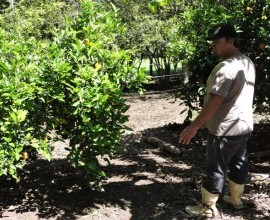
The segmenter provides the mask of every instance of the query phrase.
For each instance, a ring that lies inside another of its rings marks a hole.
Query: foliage
[[[1,29],[1,60],[0,64],[1,77],[0,92],[1,98],[0,111],[3,118],[0,125],[1,133],[0,167],[1,175],[10,175],[18,179],[17,169],[22,168],[25,163],[22,155],[22,151],[34,149],[49,159],[51,155],[50,143],[53,141],[53,137],[49,135],[52,130],[63,138],[70,140],[69,151],[69,157],[76,167],[85,168],[96,180],[106,177],[98,162],[98,157],[113,158],[120,149],[120,135],[125,128],[124,124],[129,117],[123,114],[128,108],[122,96],[124,88],[135,88],[140,89],[141,84],[147,82],[147,78],[144,73],[133,66],[129,52],[119,48],[115,42],[118,35],[124,32],[125,28],[113,7],[109,10],[106,10],[95,2],[88,0],[82,0],[80,4],[80,12],[77,17],[68,19],[64,25],[53,32],[52,41],[38,40],[34,37],[28,37],[14,33],[9,35],[5,30]]]
[[[76,167],[84,167],[97,177],[104,177],[105,173],[99,167],[97,156],[106,156],[111,159],[119,150],[120,146],[120,135],[125,123],[129,118],[124,114],[128,107],[125,103],[122,94],[124,88],[136,87],[139,88],[142,82],[146,82],[146,78],[143,71],[139,71],[132,65],[131,58],[127,51],[122,50],[115,44],[115,40],[125,29],[115,11],[103,11],[102,7],[90,1],[82,1],[81,12],[76,20],[69,22],[64,30],[59,30],[52,45],[50,56],[46,59],[49,64],[47,72],[51,77],[50,84],[47,88],[53,93],[55,98],[50,102],[58,108],[52,110],[55,118],[55,129],[61,133],[64,137],[70,140],[69,157],[74,163]]]
[[[227,15],[225,7],[212,1],[206,1],[196,5],[192,5],[187,11],[183,13],[183,19],[179,30],[186,39],[190,45],[186,50],[181,52],[190,54],[188,60],[186,64],[188,69],[188,81],[184,82],[181,86],[180,92],[181,98],[189,109],[188,115],[186,120],[190,120],[192,117],[192,111],[200,109],[202,105],[204,93],[204,86],[216,60],[211,56],[211,48],[209,43],[207,43],[206,38],[208,34],[209,29],[213,28],[218,24],[228,21],[232,16]]]
[[[183,34],[194,47],[192,50],[192,55],[187,64],[190,72],[189,83],[185,84],[181,92],[181,97],[189,108],[189,115],[188,120],[192,117],[191,110],[198,110],[202,105],[204,92],[202,92],[209,74],[218,61],[211,54],[211,49],[209,44],[207,44],[206,39],[209,30],[215,28],[217,24],[228,22],[232,23],[236,28],[239,33],[242,45],[241,50],[249,56],[255,63],[257,71],[257,75],[255,91],[255,104],[260,111],[269,111],[269,71],[270,66],[269,47],[267,44],[269,37],[269,27],[270,21],[267,15],[269,15],[269,0],[261,1],[243,1],[229,0],[222,4],[215,1],[208,0],[200,3],[195,8],[195,4],[183,14],[184,21],[181,25],[180,29]]]
[[[171,74],[171,66],[174,66],[174,70],[176,70],[178,65],[184,60],[187,60],[178,49],[184,47],[186,42],[178,32],[179,14],[185,10],[184,3],[175,1],[138,1],[134,0],[129,2],[122,0],[124,1],[114,1],[117,7],[121,16],[126,23],[127,28],[127,32],[118,39],[122,48],[132,49],[134,60],[136,59],[141,61],[146,58],[150,60],[150,69],[151,75],[153,75],[153,71],[151,69],[156,68],[158,75]]]
[[[18,180],[17,169],[22,168],[25,162],[22,158],[22,152],[29,148],[43,154],[47,159],[51,159],[51,149],[49,146],[50,140],[50,136],[48,132],[48,127],[45,126],[44,110],[38,104],[43,98],[45,88],[41,88],[39,84],[41,80],[39,76],[41,72],[40,65],[41,61],[36,51],[41,50],[42,45],[32,37],[26,40],[14,36],[1,29],[0,32],[0,79],[0,94],[1,98],[0,105],[1,118],[0,127],[1,134],[0,139],[0,175],[10,175]]]
[[[260,1],[256,0],[250,0],[248,1],[242,1],[241,4],[233,1],[230,6],[231,10],[234,10],[234,16],[237,24],[239,24],[240,36],[242,40],[242,50],[249,55],[249,56],[253,61],[256,67],[256,73],[255,100],[256,110],[261,113],[270,113],[270,46],[269,42],[270,36],[270,32],[269,28],[270,22],[270,0],[264,0]]]
[[[87,169],[95,178],[99,179],[105,176],[98,162],[100,156],[109,159],[115,156],[120,148],[120,136],[128,117],[124,115],[128,107],[125,103],[122,95],[125,89],[133,88],[140,89],[142,84],[147,82],[147,78],[135,62],[147,57],[152,65],[156,66],[160,75],[169,73],[172,62],[175,67],[180,63],[188,67],[188,80],[182,83],[181,98],[189,108],[188,121],[192,116],[192,110],[198,110],[202,105],[205,84],[210,71],[219,60],[212,58],[210,44],[205,40],[209,30],[214,29],[217,24],[230,21],[237,29],[242,40],[242,51],[252,58],[256,66],[257,72],[255,103],[258,111],[270,112],[269,102],[270,96],[269,83],[270,56],[269,34],[270,17],[269,0],[237,0],[217,1],[213,0],[199,1],[161,0],[129,1],[125,0],[99,1],[83,0],[79,1],[17,0],[14,8],[8,7],[7,0],[1,3],[0,28],[0,93],[1,97],[0,110],[2,117],[0,124],[1,135],[0,140],[0,175],[9,175],[18,179],[17,170],[24,167],[23,152],[36,150],[50,160],[52,150],[49,146],[53,140],[50,131],[54,131],[63,138],[70,140],[69,155],[75,166]]]
[[[68,1],[61,0],[63,1],[39,0],[40,1],[32,0],[22,0],[20,1],[15,1],[14,7],[1,7],[5,9],[0,17],[0,23],[1,27],[7,31],[11,32],[15,35],[21,36],[25,38],[34,37],[38,39],[50,39],[52,36],[53,29],[57,27],[59,28],[64,26],[65,17],[75,17],[78,12],[78,2]]]
[[[170,0],[153,0],[149,3],[148,4],[148,8],[149,8],[151,12],[155,13],[159,11],[158,10],[161,8],[159,7],[170,5],[168,4],[172,1]]]

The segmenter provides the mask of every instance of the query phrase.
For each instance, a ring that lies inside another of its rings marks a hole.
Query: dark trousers
[[[203,186],[208,192],[215,194],[221,193],[227,177],[234,182],[240,184],[244,184],[246,181],[248,173],[248,163],[247,146],[247,142],[251,134],[251,133],[239,136],[217,136],[209,134],[208,138],[206,162],[206,168],[207,176]]]

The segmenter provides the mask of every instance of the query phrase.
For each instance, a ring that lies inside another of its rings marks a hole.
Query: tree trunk
[[[149,59],[150,63],[149,61],[149,67],[150,75],[153,76],[153,58],[150,57]]]
[[[170,75],[171,70],[170,67],[170,63],[165,61],[165,73],[163,74],[168,75]]]

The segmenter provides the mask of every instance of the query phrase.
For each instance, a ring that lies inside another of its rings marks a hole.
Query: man
[[[253,129],[253,113],[252,108],[254,92],[255,78],[255,67],[251,60],[246,56],[240,53],[236,30],[229,24],[221,24],[208,39],[212,41],[212,52],[222,60],[212,71],[207,81],[207,87],[203,109],[193,122],[180,133],[179,138],[179,142],[183,144],[189,144],[191,140],[202,126],[206,125],[209,132],[206,155],[206,168],[207,176],[201,189],[202,199],[202,203],[196,206],[187,206],[185,210],[190,214],[199,216],[210,217],[218,215],[218,211],[216,207],[216,203],[224,185],[227,176],[230,194],[223,197],[224,201],[229,203],[236,209],[242,209],[243,205],[241,198],[244,190],[244,186],[248,173],[247,142]]]

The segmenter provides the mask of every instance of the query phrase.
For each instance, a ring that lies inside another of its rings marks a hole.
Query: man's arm
[[[191,139],[196,135],[198,129],[199,129],[209,121],[214,115],[222,103],[224,99],[224,97],[222,96],[211,93],[208,101],[200,113],[193,122],[180,133],[179,138],[179,143],[185,144],[189,144]]]

